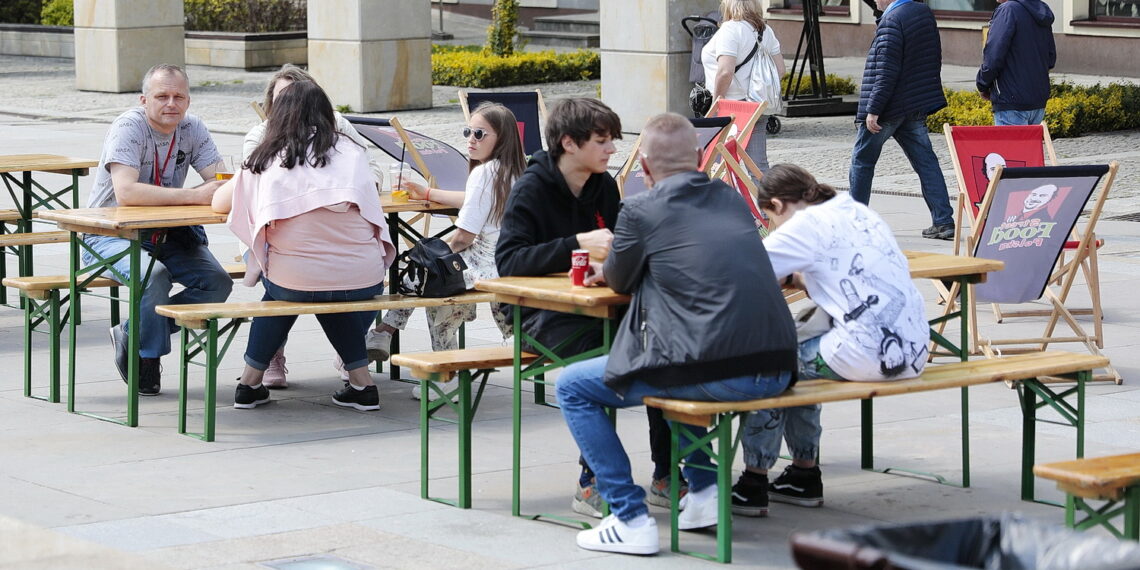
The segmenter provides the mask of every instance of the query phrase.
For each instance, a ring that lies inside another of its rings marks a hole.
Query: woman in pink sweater
[[[260,277],[265,289],[263,300],[322,302],[365,300],[382,293],[385,273],[395,256],[364,148],[337,132],[331,102],[314,82],[296,82],[278,94],[268,120],[265,137],[242,166],[241,171],[214,195],[213,209],[231,213],[227,224],[240,241],[251,247],[245,283],[250,286]],[[317,315],[318,321],[348,371],[349,385],[332,396],[334,404],[361,410],[379,410],[379,394],[369,372],[363,334],[375,318],[375,311]],[[235,393],[235,408],[253,408],[269,401],[269,392],[262,382],[263,373],[276,352],[283,345],[297,316],[254,318],[245,355],[246,364]]]

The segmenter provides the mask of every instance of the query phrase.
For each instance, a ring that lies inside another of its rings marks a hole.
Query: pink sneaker
[[[348,381],[349,376],[344,366],[344,364],[339,354],[336,354],[334,358],[333,365],[334,369],[338,371],[340,379],[344,381]]]
[[[286,377],[285,375],[288,371],[285,365],[285,357],[282,350],[279,350],[274,356],[264,374],[262,382],[267,388],[278,389],[287,388]]]

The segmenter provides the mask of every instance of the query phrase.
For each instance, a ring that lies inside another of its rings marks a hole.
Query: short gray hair
[[[699,163],[697,133],[689,119],[675,113],[663,113],[650,118],[643,129],[640,152],[652,169],[655,179],[662,179],[670,175],[685,171],[696,171]]]
[[[150,82],[153,76],[157,75],[172,74],[179,74],[189,85],[189,80],[188,75],[184,69],[179,66],[171,64],[160,63],[155,65],[148,70],[145,74],[142,81],[141,87],[143,96],[148,93]]]

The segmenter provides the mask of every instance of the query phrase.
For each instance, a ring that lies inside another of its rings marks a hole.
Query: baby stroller
[[[691,36],[692,44],[689,81],[695,84],[690,94],[690,108],[694,110],[694,116],[701,117],[703,113],[696,113],[698,109],[708,109],[712,103],[711,94],[704,84],[705,77],[701,51],[718,29],[720,16],[719,11],[712,11],[703,16],[692,15],[682,18],[681,22],[682,28]],[[767,134],[776,134],[780,132],[781,126],[780,120],[775,116],[769,116],[765,128]]]

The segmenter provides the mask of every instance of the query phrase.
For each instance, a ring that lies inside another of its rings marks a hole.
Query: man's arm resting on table
[[[192,188],[166,188],[139,181],[139,171],[131,167],[118,163],[111,163],[109,167],[117,203],[122,206],[157,206],[180,205],[209,205],[216,189],[222,185],[222,181],[211,180]],[[213,166],[203,169],[203,177],[208,170],[212,178]]]

